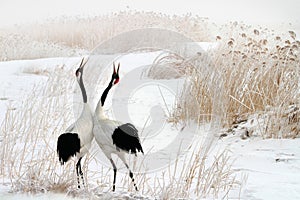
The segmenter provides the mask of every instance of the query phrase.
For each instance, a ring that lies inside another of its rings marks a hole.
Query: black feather
[[[57,151],[59,158],[59,160],[62,165],[70,159],[70,157],[75,156],[77,152],[78,154],[80,151],[80,140],[77,133],[64,133],[58,137],[57,146]]]
[[[142,148],[138,134],[138,130],[132,124],[128,123],[122,125],[117,127],[114,131],[112,135],[113,142],[116,146],[118,148],[128,152],[128,153],[137,154],[135,153],[140,152],[144,153]]]

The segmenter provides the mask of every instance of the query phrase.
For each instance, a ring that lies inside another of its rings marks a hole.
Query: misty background
[[[113,0],[109,1],[89,0],[84,1],[64,0],[53,0],[49,1],[29,0],[25,1],[13,0],[6,0],[1,1],[0,14],[0,27],[10,26],[16,24],[40,22],[46,19],[64,16],[75,16],[88,17],[122,11],[151,11],[164,13],[172,15],[180,15],[188,13],[202,17],[207,17],[215,22],[236,21],[241,21],[248,23],[272,24],[274,25],[288,22],[295,26],[299,27],[299,19],[300,1],[296,0],[242,0],[230,0],[226,1],[218,0],[192,0],[180,1],[166,0],[162,1],[154,0]]]

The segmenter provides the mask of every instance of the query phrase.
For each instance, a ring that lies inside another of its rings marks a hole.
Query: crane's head
[[[119,77],[119,73],[120,63],[119,63],[116,71],[115,64],[114,62],[113,64],[113,68],[112,81],[113,85],[117,84],[118,83],[120,78]]]
[[[87,58],[85,62],[84,60],[86,59],[83,57],[80,64],[79,68],[76,70],[75,74],[77,78],[78,82],[82,76],[84,67],[88,60]]]

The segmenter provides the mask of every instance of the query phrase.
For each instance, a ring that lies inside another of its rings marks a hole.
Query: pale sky
[[[0,0],[0,27],[14,25],[14,24],[38,22],[50,18],[58,17],[63,15],[68,16],[73,16],[77,15],[84,16],[91,16],[110,13],[122,10],[138,10],[162,12],[169,14],[184,14],[189,12],[203,17],[207,17],[216,22],[233,21],[242,21],[250,23],[274,23],[291,22],[295,24],[300,24],[300,1],[298,0],[182,0],[178,1],[174,0],[95,0],[83,0],[79,1],[75,0]]]

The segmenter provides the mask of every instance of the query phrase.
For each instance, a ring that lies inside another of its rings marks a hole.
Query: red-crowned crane
[[[90,107],[87,102],[87,96],[85,88],[83,82],[83,70],[85,65],[87,61],[84,62],[84,58],[83,58],[78,69],[76,71],[76,76],[82,93],[83,101],[83,109],[81,114],[79,118],[70,126],[66,129],[65,133],[61,134],[58,138],[57,143],[57,151],[59,158],[59,160],[62,165],[68,161],[72,156],[76,156],[78,160],[76,166],[77,179],[78,183],[78,188],[80,188],[80,175],[82,180],[82,184],[84,185],[84,181],[83,174],[81,167],[81,160],[83,156],[87,153],[91,145],[94,136],[93,133],[93,116]]]
[[[134,154],[136,155],[137,152],[141,152],[144,153],[142,148],[138,134],[138,130],[132,124],[128,123],[124,124],[120,122],[112,120],[106,117],[103,112],[103,108],[105,100],[109,91],[113,86],[119,82],[119,71],[120,63],[116,71],[115,66],[113,66],[114,70],[110,81],[107,87],[104,91],[97,105],[94,116],[94,128],[93,130],[96,142],[102,150],[106,157],[108,158],[112,165],[114,172],[113,187],[113,191],[115,191],[115,186],[117,169],[115,164],[112,158],[112,154],[116,154],[122,161],[125,165],[129,171],[130,178],[131,178],[135,188],[137,192],[138,190],[134,180],[133,175],[125,159],[125,153]]]

